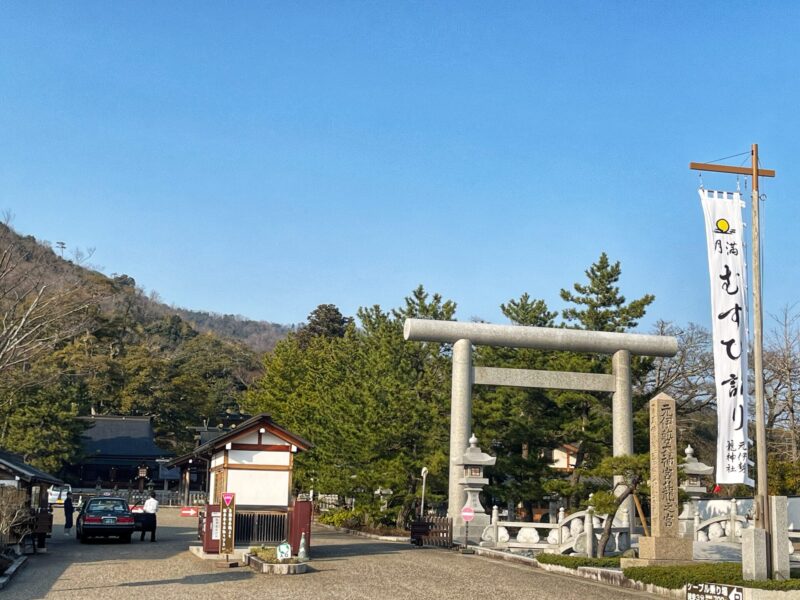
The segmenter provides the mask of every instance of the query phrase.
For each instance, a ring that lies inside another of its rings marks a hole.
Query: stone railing
[[[746,515],[739,514],[736,498],[729,501],[728,514],[717,515],[701,522],[699,511],[695,510],[694,515],[694,541],[701,543],[720,543],[724,542],[742,544],[742,530],[751,527]],[[788,530],[787,534],[789,554],[794,554],[794,542],[800,542],[800,531]]]
[[[694,540],[697,542],[730,542],[741,543],[741,530],[748,527],[747,516],[738,514],[737,501],[731,498],[728,509],[728,514],[723,514],[701,521],[699,511],[695,510],[694,517]]]
[[[481,545],[499,549],[518,550],[529,550],[550,553],[567,554],[576,553],[594,556],[608,515],[595,515],[593,507],[589,506],[586,510],[573,513],[567,516],[563,508],[559,510],[557,523],[500,521],[498,507],[494,506],[492,513],[491,524],[485,528],[481,536]],[[626,509],[620,509],[620,526],[612,526],[611,533],[606,549],[606,553],[622,552],[630,548],[630,526]]]

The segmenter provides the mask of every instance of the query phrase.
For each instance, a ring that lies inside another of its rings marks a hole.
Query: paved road
[[[239,600],[272,598],[278,600],[365,600],[382,599],[415,600],[526,599],[589,600],[646,598],[651,596],[489,559],[429,548],[418,549],[402,544],[372,541],[322,529],[313,531],[312,572],[298,576],[279,576],[257,575],[247,568],[218,570],[212,562],[195,558],[186,549],[195,538],[196,521],[165,510],[159,514],[159,541],[153,544],[135,539],[130,545],[113,542],[94,542],[84,546],[62,535],[63,516],[57,512],[55,531],[47,554],[32,556],[26,566],[0,596],[16,600],[145,598],[158,600],[189,599]]]

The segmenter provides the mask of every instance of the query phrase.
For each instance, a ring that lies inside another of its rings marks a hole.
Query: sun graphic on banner
[[[716,227],[715,232],[725,234],[731,234],[735,232],[735,230],[730,228],[730,224],[725,218],[721,218],[716,221],[715,225]]]

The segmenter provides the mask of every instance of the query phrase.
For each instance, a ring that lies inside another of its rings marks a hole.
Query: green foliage
[[[342,508],[343,509],[336,509],[320,514],[317,520],[321,523],[341,528],[352,529],[360,529],[364,524],[364,513]]]
[[[800,489],[800,463],[788,460],[779,460],[771,455],[768,464],[768,485],[770,495],[786,495],[784,496],[796,495]]]
[[[359,328],[350,322],[342,335],[313,335],[302,341],[299,335],[291,335],[276,346],[275,351],[264,358],[264,376],[247,394],[246,407],[253,412],[269,412],[279,423],[313,442],[316,447],[297,457],[294,481],[298,488],[322,490],[371,502],[374,490],[379,487],[392,489],[391,504],[400,507],[396,522],[400,527],[410,515],[416,500],[420,469],[424,464],[430,471],[429,483],[433,491],[447,480],[446,440],[448,408],[449,356],[435,345],[405,342],[402,335],[403,317],[451,318],[455,309],[454,303],[444,301],[436,294],[431,299],[421,286],[407,299],[403,308],[386,313],[378,306],[358,310]]]
[[[41,387],[20,392],[21,398],[15,402],[15,409],[6,415],[6,433],[3,443],[4,447],[22,456],[25,461],[38,468],[51,473],[56,473],[65,464],[77,458],[80,450],[80,437],[84,428],[80,422],[75,420],[77,413],[77,406],[60,388]]]
[[[762,581],[743,581],[741,563],[706,563],[700,564],[681,566],[630,567],[623,570],[624,575],[630,579],[671,589],[681,589],[688,583],[698,584],[703,583],[711,583],[731,585],[770,590],[789,590],[800,589],[800,580],[792,579],[785,581],[770,580]]]
[[[558,554],[542,553],[535,557],[539,563],[563,566],[572,569],[576,569],[580,567],[611,568],[619,568],[620,564],[620,557],[596,558],[570,556]]]
[[[298,559],[293,557],[285,560],[279,560],[277,554],[277,548],[274,546],[261,545],[263,546],[251,547],[249,549],[249,553],[259,559],[269,564],[298,564]]]
[[[179,453],[193,445],[192,433],[186,428],[207,419],[212,424],[228,409],[237,407],[241,396],[260,368],[254,352],[211,334],[202,334],[165,306],[144,295],[126,275],[108,277],[58,258],[50,249],[31,238],[22,238],[0,225],[0,242],[22,252],[7,255],[20,259],[30,290],[44,289],[35,317],[43,326],[26,335],[42,332],[43,337],[35,342],[36,352],[14,355],[18,360],[0,377],[0,446],[21,454],[44,469],[56,473],[64,463],[75,461],[80,444],[80,428],[73,423],[75,415],[103,414],[152,416],[159,445]],[[12,298],[17,279],[0,276],[0,297]],[[16,311],[34,301],[23,298]],[[50,294],[47,290],[63,290],[63,294]],[[82,310],[75,312],[76,301]]]
[[[654,295],[648,294],[627,304],[625,296],[620,294],[620,290],[616,285],[621,274],[621,267],[619,261],[612,265],[604,251],[598,260],[585,273],[589,281],[585,284],[574,283],[573,288],[576,294],[562,288],[560,295],[562,299],[578,306],[565,309],[562,314],[567,322],[577,322],[582,329],[599,331],[622,332],[636,327],[639,321],[645,314],[647,308],[655,299]]]
[[[301,326],[297,333],[297,339],[301,347],[306,348],[315,337],[340,338],[344,336],[349,326],[354,320],[350,317],[344,317],[336,306],[331,304],[321,304],[308,316],[308,321],[305,325]]]
[[[558,445],[558,440],[554,435],[559,418],[555,406],[545,390],[482,386],[475,389],[474,414],[476,432],[484,448],[497,456],[497,463],[485,472],[491,481],[486,491],[494,498],[510,503],[523,498],[529,505],[545,496],[544,482],[552,475],[548,450]],[[477,365],[509,368],[546,369],[550,360],[548,353],[527,349],[501,348],[484,346],[476,349],[475,360]],[[529,326],[553,327],[556,313],[550,312],[543,300],[532,300],[528,294],[523,294],[520,298],[501,305],[501,311],[515,324]]]

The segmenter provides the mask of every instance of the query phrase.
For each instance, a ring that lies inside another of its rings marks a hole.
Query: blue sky
[[[623,265],[622,290],[631,299],[648,292],[657,296],[642,329],[659,319],[709,324],[707,268],[697,174],[688,170],[688,161],[708,161],[760,145],[763,166],[776,169],[779,177],[762,181],[766,311],[774,313],[800,300],[796,237],[800,111],[797,107],[800,7],[793,2],[498,2],[169,2],[8,2],[0,5],[0,208],[13,212],[17,231],[71,247],[96,247],[92,262],[107,273],[125,273],[170,304],[284,323],[300,322],[320,303],[336,303],[346,315],[365,305],[397,306],[418,283],[459,303],[458,318],[504,322],[498,305],[527,292],[561,309],[558,291],[583,278],[583,271],[604,251]],[[736,177],[703,175],[706,188],[734,189]]]

